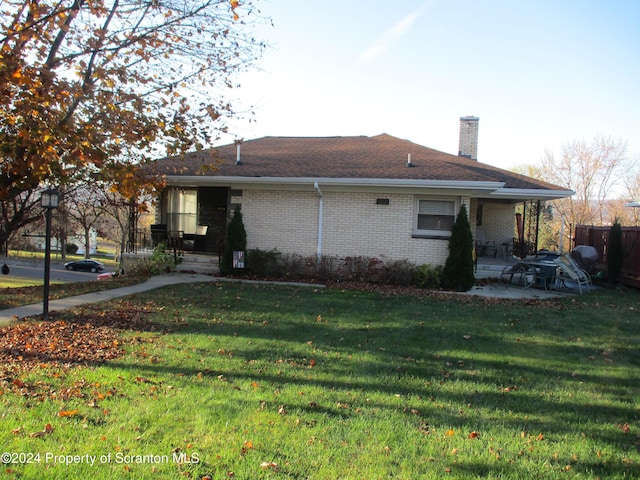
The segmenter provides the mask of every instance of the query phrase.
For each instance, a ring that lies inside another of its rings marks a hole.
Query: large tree
[[[560,212],[570,224],[601,224],[611,221],[611,218],[605,218],[607,204],[614,196],[616,189],[621,190],[628,165],[626,142],[605,136],[596,136],[589,142],[582,140],[567,143],[562,146],[559,156],[548,150],[543,158],[540,172],[544,180],[575,190],[576,194],[568,199],[554,202]]]
[[[210,145],[220,131],[225,131],[224,119],[234,114],[222,91],[234,85],[232,75],[252,64],[264,46],[252,38],[248,27],[257,12],[249,0],[242,5],[233,0],[4,0],[0,12],[0,202],[7,203],[0,234],[5,237],[31,220],[28,211],[20,209],[20,203],[33,204],[34,193],[44,184],[58,185],[75,179],[79,174],[99,170],[129,197],[139,188],[139,177],[132,165],[148,154],[172,154]]]

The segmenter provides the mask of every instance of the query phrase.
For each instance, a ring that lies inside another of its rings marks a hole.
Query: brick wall
[[[488,240],[494,240],[498,246],[503,243],[510,243],[513,241],[515,225],[515,206],[510,204],[488,203],[483,204],[483,225],[485,229]]]
[[[472,213],[470,217],[474,239],[482,243],[489,241],[493,242],[495,246],[499,248],[499,254],[508,254],[513,243],[515,224],[515,206],[511,204],[496,203],[474,200],[472,203]],[[482,208],[482,221],[481,225],[477,225],[477,212],[478,208]],[[505,246],[507,247],[507,252],[502,249]]]
[[[414,263],[444,264],[448,255],[448,239],[412,238],[415,199],[414,195],[367,192],[353,193],[323,191],[323,235],[322,254],[328,256],[359,256],[376,257],[385,260],[409,260]],[[307,256],[317,254],[319,196],[316,192],[255,190],[245,189],[241,197],[231,197],[231,203],[241,203],[249,248],[271,249],[276,248],[283,253],[296,253]],[[377,199],[387,199],[389,204],[377,204]],[[469,211],[469,198],[464,200]]]
[[[315,192],[260,190],[243,190],[241,197],[231,197],[231,204],[241,204],[241,210],[246,231],[248,248],[257,248],[268,250],[276,248],[283,253],[297,253],[305,256],[317,254],[318,196]]]

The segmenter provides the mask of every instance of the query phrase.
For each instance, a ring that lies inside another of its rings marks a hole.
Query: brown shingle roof
[[[504,188],[566,191],[567,189],[482,163],[436,150],[385,134],[371,137],[364,136],[344,137],[267,137],[244,141],[241,145],[241,164],[236,165],[237,150],[235,143],[177,157],[170,157],[154,162],[158,173],[170,176],[177,175],[212,175],[218,177],[267,177],[300,178],[428,180],[486,182],[505,182]],[[407,160],[410,153],[413,167],[407,167]],[[213,172],[205,168],[214,164],[216,168]]]

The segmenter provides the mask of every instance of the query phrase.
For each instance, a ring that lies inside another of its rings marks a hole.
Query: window
[[[182,231],[187,234],[194,234],[196,230],[197,204],[197,190],[184,190],[174,189],[168,191],[167,214],[167,227],[169,231]]]
[[[416,210],[416,215],[414,225],[414,236],[426,236],[449,237],[455,220],[456,206],[457,202],[455,200],[441,199],[417,199]]]

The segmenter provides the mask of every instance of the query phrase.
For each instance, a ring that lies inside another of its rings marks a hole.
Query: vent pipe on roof
[[[479,117],[468,116],[466,117],[461,117],[460,122],[459,151],[458,155],[473,160],[477,161],[478,133]]]
[[[413,167],[414,165],[411,160],[411,155],[409,152],[407,159],[407,167]]]
[[[241,159],[241,148],[242,140],[240,139],[236,139],[234,143],[235,143],[237,151],[237,153],[235,165],[240,165],[242,164]]]

